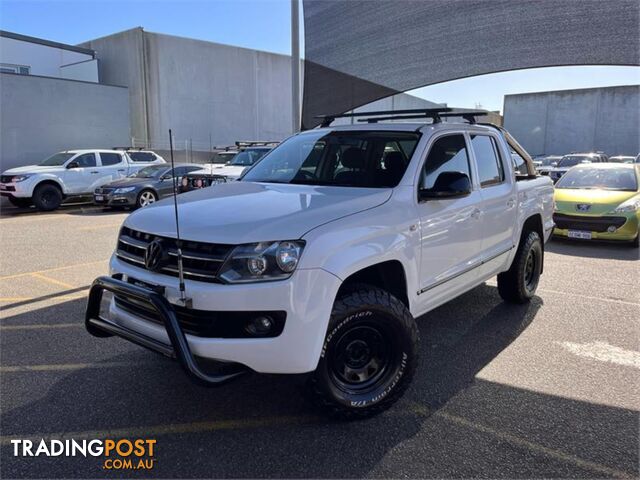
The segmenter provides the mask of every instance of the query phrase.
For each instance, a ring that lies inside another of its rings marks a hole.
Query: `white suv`
[[[173,200],[163,200],[126,218],[110,266],[111,276],[98,278],[92,285],[86,319],[87,330],[97,336],[116,335],[178,359],[191,377],[205,384],[222,383],[246,371],[287,374],[310,372],[309,389],[319,406],[340,417],[366,417],[389,407],[406,389],[417,367],[418,333],[415,319],[498,274],[498,293],[509,302],[526,302],[534,295],[543,266],[544,244],[553,229],[553,185],[548,177],[536,177],[530,158],[513,139],[497,127],[462,123],[439,123],[437,112],[432,112],[435,124],[371,124],[320,128],[290,137],[255,164],[240,181],[222,184],[177,196],[180,241],[177,237]],[[214,372],[205,369],[199,359],[217,360],[220,368]],[[515,167],[510,154],[510,146],[527,162]],[[185,288],[181,290],[180,257]]]

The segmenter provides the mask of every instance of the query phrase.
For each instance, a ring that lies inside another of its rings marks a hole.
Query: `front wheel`
[[[136,206],[139,208],[144,207],[156,202],[158,198],[154,191],[148,190],[143,190],[139,195],[137,199]]]
[[[369,417],[387,409],[401,397],[411,381],[417,364],[419,335],[416,323],[405,305],[391,294],[374,287],[363,286],[341,296],[335,302],[318,366],[309,382],[309,391],[316,404],[333,416],[349,419]]]
[[[34,204],[39,211],[49,211],[56,210],[61,205],[63,198],[61,190],[53,184],[45,183],[37,186],[34,191],[32,199]]]
[[[497,279],[499,295],[507,302],[514,303],[526,303],[533,297],[537,288],[542,270],[543,256],[542,242],[538,233],[533,230],[523,235],[514,259],[509,270],[498,275]]]

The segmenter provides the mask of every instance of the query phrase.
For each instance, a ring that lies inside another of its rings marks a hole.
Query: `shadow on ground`
[[[544,246],[546,251],[562,255],[601,259],[607,259],[627,261],[640,260],[640,250],[625,243],[616,244],[611,242],[606,242],[584,241],[554,237],[554,238]]]
[[[414,383],[400,403],[382,415],[366,421],[339,423],[318,415],[303,398],[300,377],[251,375],[217,390],[192,385],[174,363],[116,339],[93,339],[80,328],[43,348],[58,349],[72,364],[80,354],[94,356],[106,367],[57,372],[21,372],[2,375],[4,406],[0,422],[3,438],[21,438],[63,432],[103,432],[115,429],[140,428],[139,435],[148,427],[168,425],[192,425],[185,431],[157,435],[157,464],[153,471],[107,472],[111,477],[178,477],[277,478],[434,477],[462,478],[475,477],[513,478],[522,477],[611,477],[618,471],[637,476],[638,453],[633,440],[638,438],[637,412],[586,403],[523,390],[475,379],[477,373],[520,335],[534,319],[542,303],[538,297],[524,307],[501,304],[495,288],[483,285],[420,319],[421,359]],[[100,458],[14,458],[8,445],[2,448],[1,478],[27,477],[103,477]],[[11,324],[32,323],[37,318],[55,318],[57,310],[79,322],[85,309],[83,301],[75,301],[7,318]],[[28,351],[5,334],[2,339],[2,365],[15,365],[14,356],[28,357]],[[108,354],[117,345],[118,354]]]

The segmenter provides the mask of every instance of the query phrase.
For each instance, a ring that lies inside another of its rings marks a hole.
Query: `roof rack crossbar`
[[[395,120],[429,118],[433,119],[433,123],[439,123],[442,117],[460,117],[472,124],[476,123],[476,116],[481,116],[488,115],[489,112],[484,110],[456,110],[452,108],[444,107],[439,108],[423,109],[415,109],[367,112],[358,112],[335,115],[327,115],[316,117],[322,119],[321,127],[328,127],[336,118],[345,118],[364,117],[358,119],[358,122],[376,123],[380,121]]]
[[[317,118],[322,119],[321,127],[329,127],[333,121],[338,118],[371,117],[378,117],[382,116],[386,117],[390,116],[407,115],[419,115],[413,118],[420,118],[425,117],[434,118],[438,117],[441,113],[453,111],[453,108],[443,107],[437,107],[439,108],[417,109],[391,110],[363,112],[354,112],[338,114],[321,115],[314,117]]]
[[[280,143],[277,141],[236,141],[235,143],[236,147],[241,147],[256,146],[258,145],[263,146],[270,145],[274,145]]]

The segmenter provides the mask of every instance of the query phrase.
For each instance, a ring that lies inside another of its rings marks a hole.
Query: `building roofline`
[[[84,54],[90,55],[95,59],[95,51],[91,49],[70,45],[48,40],[15,33],[4,30],[0,30],[0,37],[3,37],[26,42],[38,44],[54,48],[57,48]]]
[[[584,92],[592,90],[601,90],[621,88],[640,87],[640,84],[623,84],[619,85],[612,85],[592,87],[587,87],[571,89],[552,90],[544,91],[527,92],[511,94],[505,94],[504,97],[515,97],[531,95],[541,95],[561,93],[578,92]]]

